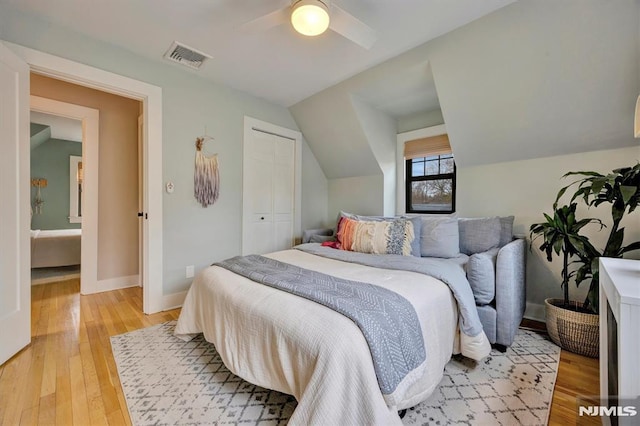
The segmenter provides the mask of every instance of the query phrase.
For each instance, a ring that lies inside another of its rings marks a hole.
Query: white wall
[[[514,233],[528,235],[530,224],[544,221],[543,212],[549,214],[558,191],[562,187],[572,182],[571,178],[560,179],[568,171],[592,170],[605,174],[616,168],[635,165],[640,159],[640,144],[635,147],[501,163],[472,167],[460,167],[457,171],[457,209],[461,217],[475,217],[497,215],[515,215]],[[537,241],[532,251],[527,252],[527,297],[528,305],[527,316],[544,320],[544,298],[562,296],[560,284],[561,259],[556,259],[550,264],[538,248],[541,243]],[[626,226],[625,244],[640,240],[640,212],[636,211],[622,222]],[[579,203],[578,214],[582,217],[593,217],[601,219],[607,225],[611,224],[610,207],[603,205],[597,208],[588,209]],[[609,231],[596,232],[598,227],[583,228],[596,248],[602,249]],[[577,300],[583,301],[589,286],[585,281],[578,289],[571,283],[570,294]],[[630,252],[629,257],[640,258],[640,251]],[[568,204],[569,198],[563,198]]]
[[[240,253],[241,237],[242,185],[241,181],[243,125],[245,115],[293,129],[298,129],[295,122],[287,109],[267,102],[244,93],[200,78],[197,73],[175,64],[164,64],[148,60],[122,49],[86,37],[11,10],[0,17],[0,38],[9,41],[149,83],[161,87],[163,92],[163,181],[173,181],[176,187],[173,194],[165,193],[163,203],[164,265],[152,265],[153,268],[163,268],[165,296],[187,290],[192,279],[185,278],[185,267],[193,264],[197,271],[214,262]],[[205,148],[219,154],[221,186],[220,199],[216,204],[202,209],[193,196],[193,182],[195,147],[195,138],[203,134],[206,126],[208,133],[216,139]],[[303,182],[317,182],[312,191],[306,191],[303,186],[303,212],[311,211],[328,197],[324,189],[326,178],[318,167],[303,168]],[[308,165],[311,151],[305,146]]]

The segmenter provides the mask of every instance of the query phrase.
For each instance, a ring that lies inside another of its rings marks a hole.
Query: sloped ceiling
[[[430,58],[443,113],[458,166],[467,166],[616,148],[637,145],[632,133],[634,107],[639,91],[639,2],[632,0],[610,2],[592,1],[530,2],[516,3],[435,41]]]
[[[375,175],[381,173],[381,169],[369,144],[356,113],[352,105],[349,93],[336,88],[332,88],[295,105],[290,110],[298,126],[302,131],[312,151],[328,179]]]
[[[291,107],[290,111],[306,138],[314,154],[320,163],[328,179],[380,174],[386,167],[381,159],[386,156],[380,154],[382,141],[377,137],[370,136],[380,133],[377,124],[420,112],[439,109],[439,102],[430,68],[428,62],[421,62],[389,71],[364,73],[313,96]],[[362,111],[365,106],[378,112],[379,120],[365,119]],[[395,133],[389,134],[385,133],[388,149],[395,153]]]
[[[31,123],[36,123],[40,125],[44,125],[49,127],[51,132],[51,138],[77,142],[82,142],[82,122],[79,120],[33,111],[30,114]]]
[[[30,125],[30,149],[32,150],[36,148],[46,141],[51,138],[51,129],[48,125],[33,123],[33,121]]]
[[[366,174],[376,169],[375,159],[361,124],[347,95],[354,95],[393,116],[402,115],[402,101],[392,99],[392,87],[400,91],[412,86],[402,80],[402,75],[419,75],[424,68],[423,90],[414,90],[429,104],[428,82],[430,65],[437,94],[458,166],[462,167],[638,145],[632,134],[634,105],[640,89],[640,40],[639,35],[640,3],[635,0],[608,2],[597,0],[567,0],[560,2],[518,2],[510,5],[331,87],[291,107],[291,111],[328,178],[358,175],[353,164],[363,162]],[[367,88],[385,87],[389,96],[368,95]],[[392,83],[400,75],[400,82]]]

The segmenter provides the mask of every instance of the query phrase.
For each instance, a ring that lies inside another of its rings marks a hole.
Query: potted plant
[[[624,229],[619,226],[626,212],[632,213],[640,202],[640,163],[635,166],[617,169],[606,175],[591,171],[569,172],[563,176],[582,176],[582,178],[562,188],[558,193],[553,206],[554,211],[553,218],[545,214],[545,222],[531,225],[530,234],[532,241],[540,237],[544,240],[539,249],[546,253],[547,260],[551,261],[554,253],[563,257],[562,284],[564,291],[564,300],[550,299],[545,300],[547,312],[547,328],[552,339],[555,343],[570,351],[593,357],[598,357],[598,332],[599,257],[622,257],[625,252],[640,249],[640,241],[623,246]],[[577,198],[581,199],[589,206],[598,206],[604,203],[611,204],[612,223],[606,245],[602,251],[595,248],[586,236],[580,234],[581,230],[590,223],[598,224],[601,230],[605,225],[599,220],[591,218],[577,220],[575,216]],[[583,304],[569,300],[569,282],[573,277],[577,287],[585,280],[590,281],[590,288]],[[577,189],[572,196],[570,205],[558,207],[559,201],[569,188],[577,184]],[[580,265],[576,268],[570,268],[574,264]]]
[[[598,252],[584,235],[580,235],[580,230],[590,223],[595,223],[603,227],[600,220],[592,218],[577,220],[575,214],[578,203],[572,202],[569,206],[565,205],[558,207],[557,200],[553,206],[553,216],[544,214],[546,221],[531,225],[530,229],[531,245],[538,238],[543,238],[543,244],[538,248],[545,253],[548,261],[552,262],[554,253],[558,256],[562,255],[563,267],[561,272],[564,295],[563,299],[545,299],[547,329],[552,340],[561,347],[570,351],[594,357],[598,355],[598,316],[583,309],[581,304],[569,299],[569,284],[572,277],[576,275],[576,270],[570,270],[571,260],[575,258],[585,258]]]
[[[585,256],[581,256],[578,262],[582,265],[576,272],[575,280],[577,284],[586,279],[590,279],[590,287],[583,305],[585,309],[598,314],[599,304],[599,257],[622,258],[625,253],[640,249],[640,241],[635,241],[623,247],[625,228],[619,226],[625,214],[631,214],[640,203],[640,163],[634,166],[616,169],[606,175],[594,172],[570,172],[563,176],[582,176],[582,178],[561,189],[555,202],[572,186],[577,184],[577,189],[571,198],[572,202],[580,197],[589,206],[598,206],[606,203],[610,204],[612,223],[609,229],[609,235],[605,246],[602,252],[589,253]]]

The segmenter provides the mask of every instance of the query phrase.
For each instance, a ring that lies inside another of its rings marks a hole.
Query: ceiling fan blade
[[[347,12],[334,4],[331,5],[331,15],[330,28],[334,31],[364,48],[368,50],[373,46],[377,38],[375,31],[370,27]]]
[[[288,5],[287,7],[280,9],[243,24],[240,28],[244,31],[264,31],[283,24],[289,21],[290,15],[290,8]]]

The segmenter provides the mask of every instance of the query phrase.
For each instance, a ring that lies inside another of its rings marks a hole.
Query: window
[[[451,213],[455,211],[456,168],[453,155],[446,135],[408,142],[405,146],[406,170],[405,184],[406,188],[406,213]]]

